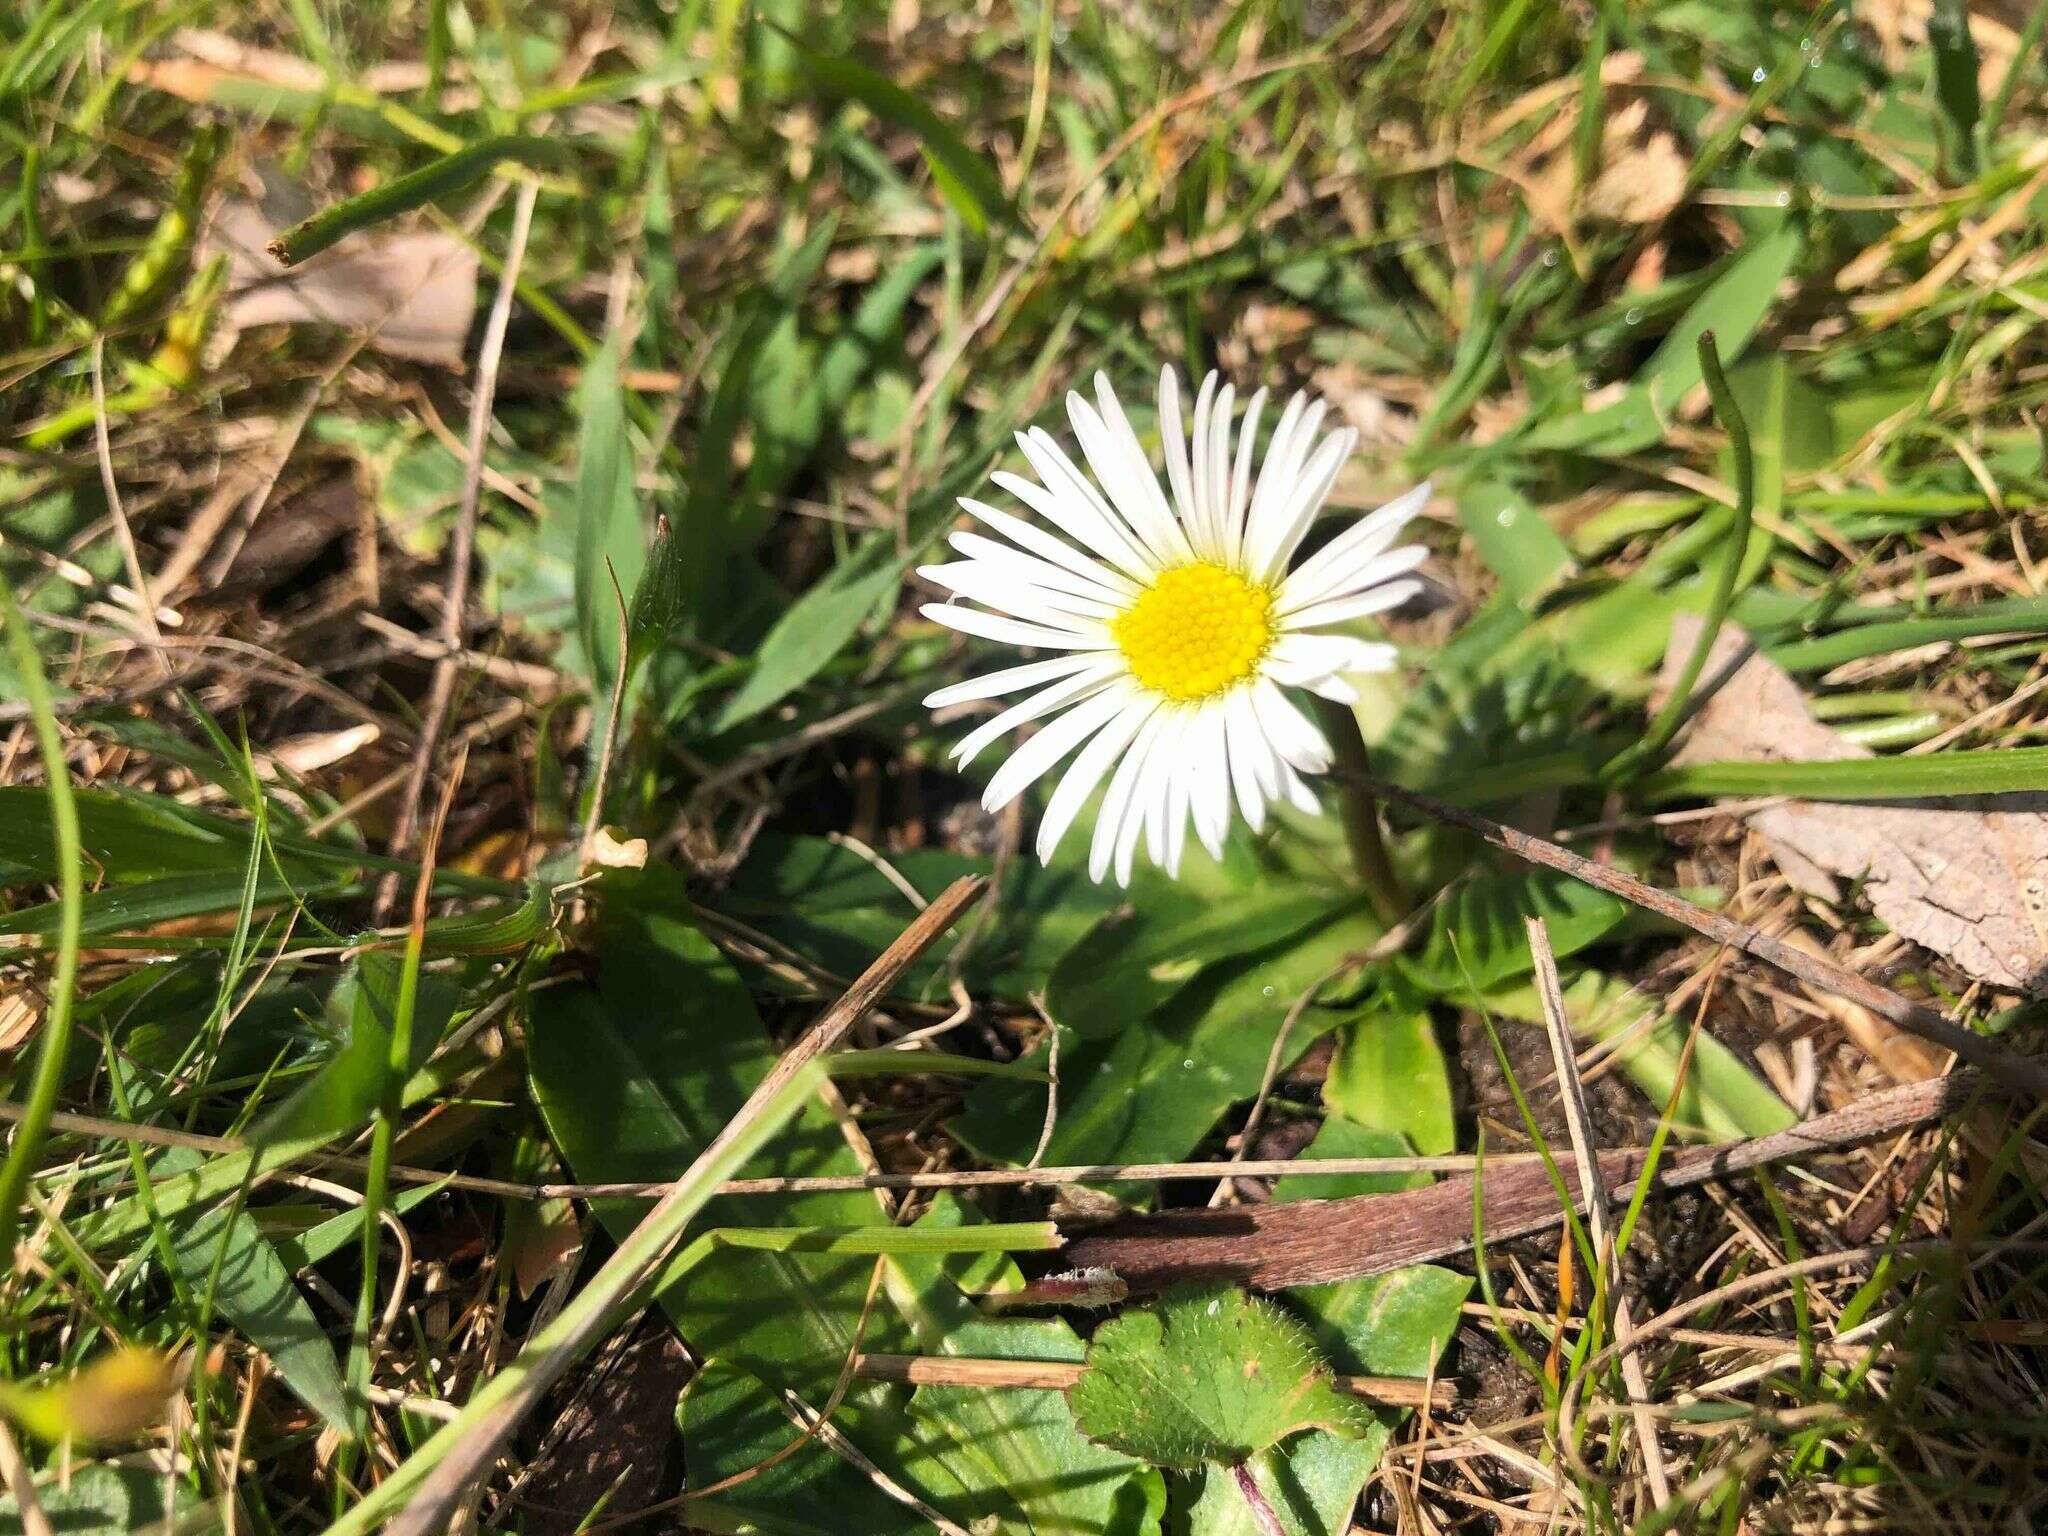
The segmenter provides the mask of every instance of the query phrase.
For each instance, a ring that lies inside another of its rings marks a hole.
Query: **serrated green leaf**
[[[1162,1467],[1190,1470],[1206,1464],[1234,1466],[1305,1429],[1319,1428],[1345,1435],[1365,1434],[1371,1417],[1357,1402],[1338,1392],[1307,1328],[1271,1302],[1223,1285],[1176,1292],[1148,1306],[1127,1310],[1098,1329],[1088,1348],[1086,1370],[1068,1393],[1079,1427],[1089,1438]]]

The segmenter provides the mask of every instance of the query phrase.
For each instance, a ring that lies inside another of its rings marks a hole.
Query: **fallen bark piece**
[[[2048,815],[2036,808],[2041,797],[1993,796],[1854,805],[1788,800],[1751,812],[1747,818],[1787,877],[1800,889],[1838,901],[1837,879],[1859,882],[1876,915],[1897,932],[1955,963],[1972,977],[1998,987],[2048,994]],[[1794,679],[1758,652],[1743,656],[1750,642],[1740,630],[1724,625],[1709,656],[1703,687],[1727,677],[1700,706],[1674,758],[1680,764],[1714,761],[1826,761],[1873,756],[1812,717]],[[1667,688],[1696,641],[1700,621],[1687,615],[1675,623],[1661,686]]]
[[[1193,1282],[1227,1281],[1264,1291],[1376,1274],[1462,1254],[1474,1244],[1475,1203],[1487,1244],[1552,1228],[1563,1221],[1565,1205],[1545,1166],[1523,1163],[1485,1170],[1477,1203],[1471,1174],[1396,1193],[1199,1210],[1175,1210],[1127,1218],[1069,1241],[1063,1259],[1073,1265],[1110,1270],[1137,1294]],[[1788,1158],[1824,1153],[1946,1118],[1993,1089],[1979,1074],[1964,1069],[1946,1077],[1890,1089],[1768,1136],[1667,1154],[1652,1180],[1657,1189],[1685,1187]],[[1628,1149],[1599,1154],[1599,1171],[1612,1199],[1628,1199],[1642,1170],[1645,1153]],[[1578,1172],[1568,1164],[1559,1170],[1575,1210],[1585,1207]]]

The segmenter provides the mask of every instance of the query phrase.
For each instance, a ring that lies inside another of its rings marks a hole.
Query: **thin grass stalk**
[[[56,959],[43,1026],[41,1045],[26,1102],[26,1109],[0,1173],[0,1257],[11,1269],[23,1201],[62,1081],[70,1037],[79,958],[83,894],[83,859],[80,823],[48,681],[31,632],[11,592],[0,583],[0,609],[14,666],[20,675],[46,777],[58,863],[60,911]]]
[[[1634,777],[1662,757],[1690,709],[1693,692],[1731,604],[1752,533],[1755,505],[1754,455],[1748,427],[1725,377],[1713,331],[1707,330],[1698,337],[1698,358],[1715,414],[1728,434],[1734,459],[1736,494],[1734,519],[1698,639],[1670,693],[1637,746],[1617,755],[1602,775],[1611,782],[1620,777]]]

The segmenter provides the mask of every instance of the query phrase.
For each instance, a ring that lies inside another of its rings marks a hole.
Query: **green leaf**
[[[1057,1114],[1044,1159],[1052,1163],[1176,1160],[1188,1155],[1230,1105],[1257,1093],[1276,1034],[1302,995],[1326,979],[1343,959],[1369,946],[1380,930],[1361,902],[1326,907],[1322,917],[1264,951],[1212,965],[1152,1012],[1101,1038],[1080,1038],[1062,1027]],[[1021,1162],[1032,1154],[1045,1122],[1045,1090],[991,1079],[976,1087],[952,1129],[976,1151],[991,1160]],[[1290,1064],[1332,1021],[1327,1013],[1311,1007],[1295,1023],[1281,1066]],[[1044,1068],[1047,1047],[1042,1046],[1022,1060]]]
[[[1338,1392],[1308,1330],[1270,1301],[1219,1285],[1176,1292],[1151,1305],[1126,1311],[1098,1329],[1088,1349],[1086,1370],[1068,1393],[1078,1424],[1091,1439],[1163,1467],[1187,1470],[1207,1464],[1234,1466],[1305,1429],[1318,1428],[1353,1437],[1366,1432],[1371,1418],[1359,1404]]]
[[[1944,608],[1942,613],[1893,618],[1906,605],[1848,610],[1833,617],[1845,626],[1811,638],[1788,637],[1764,642],[1763,649],[1775,663],[1794,673],[1822,672],[1850,660],[1924,645],[2001,634],[2029,635],[2048,631],[2048,599],[2014,598]]]
[[[1416,1149],[1405,1137],[1383,1130],[1366,1128],[1334,1113],[1325,1119],[1312,1142],[1295,1159],[1303,1171],[1282,1176],[1273,1186],[1273,1200],[1324,1199],[1390,1192],[1426,1185],[1432,1181],[1428,1173],[1318,1174],[1311,1167],[1317,1160],[1360,1157],[1402,1157],[1416,1155]]]
[[[1702,381],[1696,350],[1699,334],[1710,329],[1716,333],[1725,360],[1732,360],[1748,342],[1773,304],[1777,288],[1790,273],[1804,247],[1804,231],[1796,219],[1787,219],[1739,253],[1677,322],[1631,383],[1625,397],[1599,410],[1545,423],[1514,442],[1519,448],[1572,451],[1607,456],[1625,455],[1657,443],[1665,434],[1665,425],[1684,396]]]
[[[881,565],[858,557],[847,560],[790,606],[764,636],[746,681],[726,702],[713,726],[721,732],[756,716],[811,680],[841,652],[862,625],[900,584],[907,561],[884,557]]]
[[[633,482],[633,459],[626,425],[625,398],[619,382],[620,357],[628,339],[615,331],[585,366],[575,403],[579,422],[574,508],[574,589],[578,631],[597,691],[608,698],[620,659],[621,595],[636,595],[646,557]]]
[[[1682,765],[1663,770],[1645,780],[1644,791],[1658,799],[1730,796],[1753,797],[1783,795],[1806,799],[1854,802],[2038,792],[2048,788],[2048,746],[1947,751],[1918,756],[1897,756],[1802,762],[1713,762]]]
[[[1530,609],[1573,572],[1576,564],[1567,546],[1534,504],[1514,488],[1481,479],[1461,486],[1456,513],[1479,556],[1517,605]]]
[[[343,1434],[353,1434],[352,1417],[335,1349],[275,1251],[248,1212],[230,1203],[170,1225],[170,1253],[185,1287],[196,1296],[211,1290],[219,1313],[268,1356],[278,1374],[302,1401]],[[196,1151],[173,1147],[160,1155],[153,1168],[167,1175],[190,1173],[205,1161]]]
[[[875,861],[852,847],[823,838],[767,833],[757,839],[748,858],[717,899],[717,910],[773,937],[831,974],[849,980],[899,933],[917,909]],[[1058,958],[1121,899],[1072,869],[1017,859],[1002,869],[989,921],[963,925],[910,969],[897,990],[921,1001],[942,1001],[958,950],[961,977],[974,993],[1020,1004],[1045,986]],[[989,862],[934,849],[890,855],[889,866],[927,901],[962,875],[993,873]],[[764,971],[757,985],[778,988],[788,983]]]
[[[1287,1300],[1306,1316],[1319,1348],[1333,1368],[1346,1373],[1426,1377],[1457,1329],[1471,1278],[1437,1266],[1419,1265],[1384,1274],[1290,1291]],[[1380,1460],[1400,1413],[1382,1412],[1363,1436],[1352,1438],[1314,1430],[1247,1463],[1270,1504],[1292,1536],[1345,1536],[1358,1495]],[[1189,1536],[1265,1536],[1250,1521],[1250,1510],[1227,1472],[1204,1470],[1189,1521]],[[1401,1146],[1399,1138],[1356,1128],[1333,1117],[1305,1156],[1383,1155]],[[1306,1174],[1284,1178],[1275,1185],[1274,1200],[1329,1197],[1335,1194],[1374,1191],[1329,1188],[1338,1180]],[[1367,1176],[1384,1190],[1428,1182],[1428,1175]]]
[[[1656,1002],[1623,980],[1587,970],[1564,988],[1565,1012],[1576,1039],[1620,1042],[1617,1057],[1621,1068],[1659,1111],[1671,1100],[1689,1027],[1676,1017],[1653,1022],[1661,1010]],[[1678,1127],[1715,1142],[1772,1134],[1797,1122],[1797,1116],[1762,1079],[1724,1044],[1702,1031],[1674,1114]],[[1487,1006],[1509,1017],[1541,1025],[1544,1016],[1533,986],[1524,985],[1495,991],[1485,999]]]
[[[849,59],[817,53],[798,47],[795,51],[800,67],[822,93],[856,100],[881,119],[914,135],[943,196],[977,234],[985,233],[991,225],[1009,222],[1013,214],[994,169],[924,102],[875,71]]]
[[[727,594],[713,582],[714,573],[727,573],[758,521],[735,485],[735,450],[754,400],[753,369],[772,336],[794,315],[823,265],[838,224],[828,217],[798,246],[781,257],[770,281],[744,299],[720,347],[721,363],[717,387],[699,424],[688,494],[676,526],[678,567],[685,581],[680,607],[702,632],[714,632],[731,617]]]
[[[85,897],[81,905],[81,935],[89,939],[142,932],[165,922],[237,910],[249,889],[246,871],[163,877],[138,883],[110,885]],[[254,907],[263,908],[295,899],[338,895],[354,885],[352,877],[286,867],[289,880],[267,867],[259,870],[254,885]],[[45,937],[57,931],[59,912],[57,903],[45,903],[0,915],[0,934]]]
[[[1364,1012],[1344,1028],[1322,1092],[1326,1106],[1358,1125],[1402,1136],[1420,1155],[1445,1155],[1456,1149],[1456,1127],[1448,1068],[1431,1019],[1425,1011],[1381,1005]]]
[[[390,1040],[399,1000],[401,962],[395,953],[365,949],[336,985],[328,1001],[329,1017],[346,1025],[341,1045],[299,1090],[256,1124],[248,1139],[252,1145],[263,1146],[305,1139],[320,1143],[353,1133],[368,1124],[383,1098],[391,1051]],[[417,979],[410,1066],[415,1073],[427,1062],[460,1002],[460,992],[449,977],[427,972]]]
[[[1462,883],[1434,908],[1420,951],[1397,961],[1403,976],[1428,992],[1449,996],[1468,996],[1473,989],[1485,990],[1533,968],[1523,920],[1533,915],[1545,919],[1556,954],[1562,958],[1598,942],[1627,917],[1630,908],[1619,899],[1552,870],[1480,875]]]
[[[773,1063],[776,1056],[747,992],[721,954],[691,925],[680,881],[670,870],[616,871],[602,883],[595,951],[598,984],[555,987],[535,994],[528,1057],[536,1103],[567,1165],[581,1182],[664,1181],[677,1177],[714,1138]],[[658,1298],[695,1348],[822,1400],[853,1344],[872,1260],[864,1257],[719,1249]],[[884,1214],[871,1195],[853,1192],[785,1197],[721,1197],[705,1209],[704,1226],[845,1228],[882,1223]],[[815,1102],[745,1171],[746,1176],[855,1174],[861,1171],[826,1107]],[[629,1231],[651,1202],[613,1199],[593,1202],[593,1209],[615,1235]],[[881,1348],[871,1327],[865,1348]]]
[[[746,1468],[760,1468],[750,1479],[715,1496],[716,1509],[741,1516],[745,1524],[715,1525],[699,1521],[696,1508],[685,1507],[684,1520],[690,1528],[749,1530],[773,1536],[841,1536],[855,1531],[876,1536],[924,1536],[930,1524],[905,1505],[887,1497],[865,1473],[813,1441],[792,1454],[783,1454],[802,1431],[778,1406],[761,1380],[727,1361],[708,1360],[689,1382],[677,1408],[688,1487],[699,1488]]]
[[[1055,965],[1046,992],[1048,1010],[1058,1021],[1083,1038],[1112,1035],[1167,1002],[1207,966],[1270,947],[1309,928],[1330,912],[1330,895],[1276,882],[1231,903],[1163,899],[1105,917]]]
[[[167,1479],[161,1471],[146,1465],[92,1464],[60,1469],[37,1481],[36,1502],[57,1536],[130,1536],[146,1532],[186,1531],[197,1502],[182,1479]],[[13,1494],[0,1495],[0,1536],[26,1536],[27,1528]],[[167,1494],[174,1501],[168,1521],[165,1506]]]
[[[949,1446],[946,1463],[964,1486],[942,1507],[961,1524],[996,1533],[1155,1533],[1165,1500],[1159,1476],[1128,1456],[1095,1444],[1081,1433],[1064,1394],[1040,1390],[920,1387],[911,1399],[910,1414],[926,1444]],[[898,1295],[923,1353],[981,1358],[1081,1363],[1086,1348],[1067,1322],[1059,1319],[984,1318],[966,1292],[1005,1292],[1023,1283],[1015,1264],[1002,1255],[902,1260],[895,1268],[904,1294]],[[982,1224],[972,1208],[943,1193],[917,1227],[943,1229]]]

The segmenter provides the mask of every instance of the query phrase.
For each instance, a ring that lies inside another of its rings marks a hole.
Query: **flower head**
[[[1189,824],[1211,853],[1220,853],[1234,804],[1254,830],[1263,825],[1269,803],[1283,798],[1312,813],[1317,803],[1301,777],[1330,765],[1329,744],[1282,688],[1301,688],[1346,705],[1359,697],[1346,675],[1391,668],[1394,647],[1329,630],[1402,603],[1418,587],[1405,577],[1425,556],[1421,546],[1388,547],[1429,494],[1422,485],[1345,529],[1296,567],[1294,557],[1357,439],[1348,427],[1321,436],[1327,406],[1297,393],[1284,408],[1255,476],[1253,459],[1266,391],[1251,396],[1232,453],[1233,389],[1210,373],[1194,399],[1191,441],[1183,429],[1179,378],[1165,369],[1158,396],[1168,486],[1165,490],[1104,375],[1095,376],[1095,403],[1069,393],[1068,415],[1092,478],[1041,428],[1020,433],[1018,443],[1038,481],[1000,471],[992,478],[1041,522],[964,497],[961,505],[990,532],[951,535],[962,561],[922,568],[920,575],[968,601],[926,605],[925,616],[969,635],[1054,654],[940,689],[925,700],[930,708],[1022,694],[954,748],[963,766],[1001,736],[1035,719],[1054,717],[994,772],[983,805],[996,811],[1072,755],[1042,815],[1036,848],[1048,860],[1092,792],[1108,778],[1091,848],[1090,876],[1128,882],[1141,839],[1154,863],[1177,874]]]

